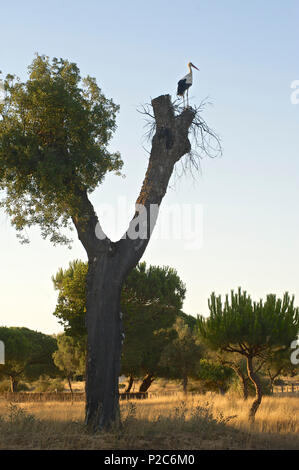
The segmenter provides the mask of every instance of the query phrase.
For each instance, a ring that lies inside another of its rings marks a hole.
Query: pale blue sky
[[[143,148],[144,121],[135,109],[155,96],[168,93],[175,97],[177,81],[187,73],[187,62],[192,61],[201,71],[194,73],[194,83],[189,95],[195,105],[208,95],[214,106],[206,110],[205,119],[221,135],[224,153],[222,159],[202,160],[202,173],[194,183],[191,177],[185,176],[168,191],[164,204],[201,204],[203,208],[203,243],[200,251],[186,250],[184,240],[151,241],[144,257],[148,263],[174,266],[187,286],[187,295],[183,310],[190,314],[208,314],[207,299],[212,291],[223,294],[240,285],[258,299],[271,292],[281,295],[286,290],[295,294],[299,305],[299,217],[298,213],[299,187],[299,107],[290,103],[291,82],[299,78],[298,56],[299,46],[298,28],[299,4],[297,0],[253,0],[247,3],[236,0],[161,0],[95,1],[58,0],[42,1],[1,2],[0,39],[0,68],[4,74],[15,73],[24,79],[35,52],[68,59],[77,63],[82,74],[95,76],[104,93],[120,105],[117,131],[110,147],[122,153],[126,178],[108,177],[92,198],[96,208],[102,203],[117,203],[118,195],[134,203],[140,188],[147,163],[147,156]],[[74,258],[86,259],[84,251],[76,238],[71,251],[63,247],[55,248],[40,238],[38,230],[31,231],[31,245],[20,246],[7,216],[0,213],[1,262],[0,275],[0,324],[10,326],[24,326],[49,333],[61,330],[53,314],[57,296],[52,286],[51,275]]]

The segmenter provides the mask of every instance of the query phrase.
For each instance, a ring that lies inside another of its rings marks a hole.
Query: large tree
[[[57,343],[54,337],[22,327],[0,327],[0,339],[5,343],[5,364],[0,366],[0,378],[9,378],[11,391],[13,392],[17,391],[18,382],[22,379],[25,380],[36,380],[43,374],[54,375],[58,372],[53,362],[52,355],[57,348]]]
[[[249,419],[253,422],[258,408],[262,400],[263,393],[258,371],[261,367],[261,363],[265,362],[271,353],[285,349],[297,336],[299,328],[299,309],[294,307],[294,297],[290,298],[289,294],[285,293],[283,299],[279,299],[273,294],[268,295],[265,301],[253,302],[250,296],[239,288],[237,293],[231,292],[230,298],[227,294],[224,304],[220,296],[216,297],[215,292],[210,296],[209,303],[210,316],[207,318],[199,317],[199,331],[201,336],[212,349],[239,354],[246,359],[248,376],[255,388],[256,395],[249,412]]]
[[[189,317],[181,312],[186,289],[175,269],[167,266],[160,267],[151,265],[147,266],[145,262],[140,262],[128,275],[123,285],[121,297],[121,310],[123,314],[123,319],[125,336],[123,345],[121,373],[130,376],[128,391],[132,388],[134,378],[143,378],[139,391],[146,391],[153,381],[160,373],[159,361],[162,349],[166,346],[167,336],[161,331],[172,326],[177,316],[183,316],[189,321]],[[85,282],[88,269],[88,264],[75,259],[66,270],[60,269],[52,279],[55,287],[59,292],[58,299],[54,315],[58,317],[65,329],[66,333],[74,338],[84,347],[86,336],[85,318],[86,306]],[[192,317],[193,323],[196,323],[196,319]]]
[[[76,340],[80,344],[82,351],[86,350],[86,342],[87,332],[85,324],[86,304],[86,279],[88,271],[88,263],[78,260],[74,260],[69,263],[69,266],[65,269],[60,268],[52,279],[55,289],[59,291],[56,307],[53,313],[59,320],[59,322],[64,328],[65,333]]]
[[[200,360],[203,358],[204,350],[202,344],[200,344],[198,336],[185,322],[183,318],[178,317],[170,331],[174,333],[173,337],[165,347],[162,352],[159,365],[167,367],[169,378],[180,379],[182,382],[183,390],[186,395],[187,392],[188,379],[191,377],[196,378]]]
[[[166,346],[171,340],[168,330],[174,323],[176,319],[181,313],[171,306],[155,305],[133,305],[125,316],[125,320],[126,334],[123,346],[122,365],[121,372],[128,375],[132,378],[142,378],[139,391],[145,393],[157,377],[165,376],[165,369],[160,363],[161,354]]]
[[[145,262],[141,262],[131,271],[125,280],[122,288],[121,297],[121,310],[126,318],[132,310],[137,310],[141,307],[152,306],[157,309],[161,307],[169,307],[175,309],[179,312],[182,307],[186,291],[186,287],[178,275],[176,270],[168,266],[155,266],[151,265],[147,266]],[[66,333],[75,338],[79,341],[83,342],[86,335],[85,317],[86,309],[86,279],[88,271],[88,263],[78,260],[70,261],[68,268],[64,269],[60,268],[52,279],[55,289],[59,291],[57,303],[54,314],[63,326]]]
[[[123,346],[122,365],[122,372],[128,374],[130,378],[128,389],[129,391],[133,377],[142,377],[142,382],[139,389],[140,392],[146,392],[156,377],[162,373],[159,363],[161,354],[168,340],[168,336],[164,330],[172,326],[177,316],[182,314],[181,310],[185,296],[186,289],[175,269],[169,267],[151,266],[147,267],[145,262],[138,264],[136,268],[131,271],[124,284],[122,292],[122,309],[124,313],[124,323],[125,337]]]
[[[175,164],[186,154],[190,153],[191,147],[188,135],[191,127],[197,125],[203,139],[201,147],[205,152],[207,140],[211,135],[205,123],[199,119],[196,109],[178,109],[173,106],[170,95],[160,96],[152,100],[154,132],[148,166],[143,184],[136,202],[136,211],[125,234],[116,243],[109,239],[103,231],[88,195],[103,181],[107,172],[120,170],[122,163],[119,154],[110,153],[107,147],[115,127],[115,118],[118,108],[111,100],[107,100],[92,77],[81,80],[78,66],[63,59],[50,61],[47,57],[38,55],[29,68],[29,79],[24,83],[8,75],[4,82],[6,96],[0,107],[0,189],[6,190],[1,203],[11,218],[12,223],[20,233],[27,226],[38,224],[44,237],[50,236],[52,242],[68,242],[60,230],[72,221],[88,257],[88,267],[86,316],[87,336],[86,405],[86,423],[95,430],[109,427],[114,422],[119,422],[118,380],[119,376],[123,327],[120,312],[121,289],[126,276],[138,262],[146,249],[158,214],[158,209],[165,195]]]

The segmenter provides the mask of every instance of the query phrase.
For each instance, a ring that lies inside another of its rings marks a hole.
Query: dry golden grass
[[[251,399],[246,404],[240,399],[212,394],[189,396],[187,399],[183,396],[153,398],[121,403],[123,426],[120,430],[115,429],[108,433],[89,434],[84,426],[84,403],[30,403],[15,405],[0,401],[0,449],[177,449],[299,449],[299,423],[298,418],[299,398],[265,397],[257,414],[255,426],[249,427],[247,415]]]

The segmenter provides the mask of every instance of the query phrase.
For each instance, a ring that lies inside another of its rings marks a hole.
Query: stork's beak
[[[192,67],[199,71],[199,70],[195,65],[191,64]]]

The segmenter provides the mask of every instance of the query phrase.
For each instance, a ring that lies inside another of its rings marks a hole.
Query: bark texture
[[[249,411],[249,421],[253,423],[254,423],[256,413],[261,403],[262,399],[262,389],[260,380],[258,374],[254,371],[253,364],[253,359],[251,356],[247,356],[247,366],[248,376],[250,380],[251,380],[255,387],[256,395],[254,400]]]
[[[249,394],[248,387],[248,379],[243,372],[240,366],[237,364],[233,362],[227,361],[222,361],[222,365],[226,365],[232,369],[237,375],[241,383],[243,398],[245,402],[248,398]]]
[[[242,392],[244,401],[247,401],[249,394],[248,387],[248,383],[247,379],[242,372],[239,376],[242,388]]]
[[[125,391],[125,393],[129,393],[130,392],[134,382],[134,380],[133,376],[130,376],[129,379],[128,385]]]
[[[87,345],[86,384],[86,424],[94,430],[108,428],[114,423],[119,423],[119,410],[118,381],[120,370],[121,349],[123,337],[123,330],[120,309],[120,301],[122,285],[129,271],[136,266],[143,254],[149,241],[158,214],[156,211],[153,218],[151,210],[152,205],[158,208],[165,194],[176,162],[192,148],[188,138],[189,129],[195,116],[195,111],[189,107],[176,117],[169,95],[163,95],[152,101],[156,128],[147,170],[141,190],[136,202],[136,212],[125,235],[117,242],[111,242],[108,237],[100,239],[96,234],[103,233],[92,205],[83,189],[77,189],[78,209],[72,218],[77,230],[78,236],[88,255],[89,265],[87,281],[86,322],[88,336]],[[140,220],[140,207],[145,208],[145,216]],[[141,223],[145,227],[143,234],[139,234]]]
[[[147,374],[144,378],[140,386],[139,391],[140,392],[147,392],[152,383],[155,379],[153,375],[149,374]]]

